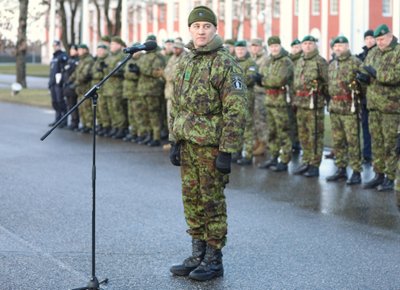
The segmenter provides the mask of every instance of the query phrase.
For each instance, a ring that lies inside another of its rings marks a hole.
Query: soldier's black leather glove
[[[371,66],[364,66],[363,68],[367,71],[369,75],[376,79],[376,70]]]
[[[172,142],[170,151],[169,156],[171,163],[175,166],[179,166],[181,165],[180,161],[180,157],[181,145],[178,141],[178,143],[173,143]]]
[[[221,152],[219,152],[216,159],[216,167],[218,171],[224,174],[229,174],[231,171],[231,153]]]
[[[253,77],[254,81],[258,86],[262,86],[262,81],[263,75],[259,74],[261,73],[256,73]]]
[[[133,73],[139,74],[140,73],[140,69],[138,65],[136,64],[131,63],[131,64],[128,65],[128,70]]]
[[[400,157],[400,133],[397,134],[396,143],[395,151],[398,157],[399,155]]]
[[[356,74],[356,80],[362,83],[369,84],[370,84],[370,76],[367,74],[365,74],[359,71],[357,71]]]

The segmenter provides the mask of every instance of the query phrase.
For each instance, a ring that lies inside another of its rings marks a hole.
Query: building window
[[[280,16],[280,0],[274,0],[273,3],[273,17],[275,18],[279,18]]]
[[[176,2],[174,4],[174,21],[178,21],[179,19],[179,4],[180,3]]]
[[[225,20],[225,0],[220,0],[219,3],[219,15],[218,15],[220,20]]]
[[[392,16],[392,0],[382,0],[382,15],[388,17]]]
[[[234,1],[233,6],[233,19],[240,19],[241,13],[241,5],[236,1]]]
[[[320,0],[312,0],[312,15],[320,15]]]
[[[299,15],[299,0],[294,0],[294,15],[297,16]]]
[[[246,0],[245,5],[245,18],[249,19],[250,17],[251,19],[251,13],[252,9],[251,4],[251,0]]]
[[[166,6],[165,4],[161,4],[159,7],[159,11],[160,19],[159,18],[160,23],[165,23],[166,21]]]
[[[153,22],[153,5],[147,5],[146,10],[147,8],[147,21],[149,22]]]
[[[338,15],[338,0],[330,0],[330,14],[333,15]]]

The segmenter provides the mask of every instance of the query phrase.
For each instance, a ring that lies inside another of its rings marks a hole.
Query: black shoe
[[[83,127],[81,131],[82,133],[87,134],[88,134],[92,131],[91,128],[87,127]]]
[[[392,191],[394,188],[394,180],[388,179],[390,178],[385,177],[385,179],[383,183],[381,185],[377,186],[377,190],[381,192],[386,191]]]
[[[131,140],[134,142],[138,144],[142,144],[140,143],[143,142],[147,136],[145,135],[141,135],[143,136],[136,136],[138,137],[134,140]]]
[[[271,157],[271,158],[263,163],[259,164],[258,168],[263,169],[267,169],[273,166],[277,166],[278,164],[278,157]]]
[[[239,159],[238,158],[237,163],[239,165],[251,165],[252,163],[252,158],[249,158],[243,157]]]
[[[117,128],[113,128],[110,130],[109,131],[105,136],[107,137],[111,137],[115,135],[117,133],[118,129]]]
[[[366,189],[370,189],[375,188],[379,185],[381,185],[384,181],[385,177],[383,173],[376,173],[373,179],[363,185],[363,188]]]
[[[346,182],[347,185],[350,185],[361,184],[361,176],[360,172],[354,171],[351,176]]]
[[[308,177],[318,177],[319,175],[319,167],[313,166],[314,165],[309,165],[308,169],[303,175],[303,176]]]
[[[237,153],[233,153],[231,156],[231,162],[234,163],[235,163],[242,158],[241,156],[241,152],[235,152]]]
[[[344,167],[339,167],[336,172],[332,175],[327,177],[326,180],[327,181],[329,182],[338,181],[342,179],[347,179],[347,175],[346,168]]]
[[[186,259],[180,264],[173,265],[170,269],[170,273],[171,272],[176,275],[181,276],[188,276],[190,273],[192,271],[198,267],[203,259],[205,255],[206,249],[206,242],[197,239],[193,239],[192,242],[192,256],[191,256]]]
[[[107,136],[109,133],[111,129],[110,127],[102,127],[104,128],[100,131],[99,131],[97,135],[100,136]]]
[[[126,135],[122,140],[126,142],[131,142],[134,137],[133,135],[129,133],[129,134]]]
[[[72,125],[72,124],[68,126],[67,129],[71,130],[72,131],[76,131],[74,130],[78,129],[78,125]]]
[[[297,175],[301,175],[305,173],[309,168],[309,165],[304,163],[302,164],[292,172],[294,173],[292,174]]]
[[[286,164],[288,163],[280,162],[275,166],[273,166],[271,167],[272,171],[277,172],[283,172],[288,170],[288,165]]]
[[[222,261],[222,253],[220,249],[215,249],[209,245],[207,245],[205,257],[197,268],[190,272],[189,277],[194,280],[201,281],[206,281],[223,275],[224,271]]]
[[[153,140],[149,142],[148,141],[147,146],[152,147],[156,147],[161,146],[161,144],[160,140]]]
[[[58,128],[63,129],[64,128],[68,128],[68,126],[67,121],[64,121],[58,125]]]
[[[121,139],[125,137],[126,136],[126,132],[124,128],[121,128],[117,130],[116,134],[111,137],[114,139]]]
[[[149,135],[146,135],[144,139],[141,141],[137,143],[141,145],[146,145],[152,141],[152,137],[151,134],[147,134]]]

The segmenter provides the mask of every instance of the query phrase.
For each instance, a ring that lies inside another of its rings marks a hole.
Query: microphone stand
[[[92,232],[92,276],[87,286],[73,289],[71,290],[100,290],[100,285],[109,283],[107,278],[99,282],[96,276],[95,269],[95,256],[96,242],[95,236],[96,206],[96,137],[96,120],[97,102],[98,96],[97,92],[105,82],[127,62],[132,56],[135,51],[129,53],[113,70],[98,83],[85,93],[84,98],[80,101],[67,112],[60,120],[56,122],[50,130],[41,137],[41,141],[45,140],[59,125],[61,123],[74,111],[85,101],[90,98],[92,100],[93,116],[93,125],[92,132],[93,136],[92,167]]]

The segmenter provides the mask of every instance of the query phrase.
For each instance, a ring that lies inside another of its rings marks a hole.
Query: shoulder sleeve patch
[[[232,85],[234,89],[239,91],[243,90],[243,81],[241,76],[239,75],[234,75],[232,78]]]

